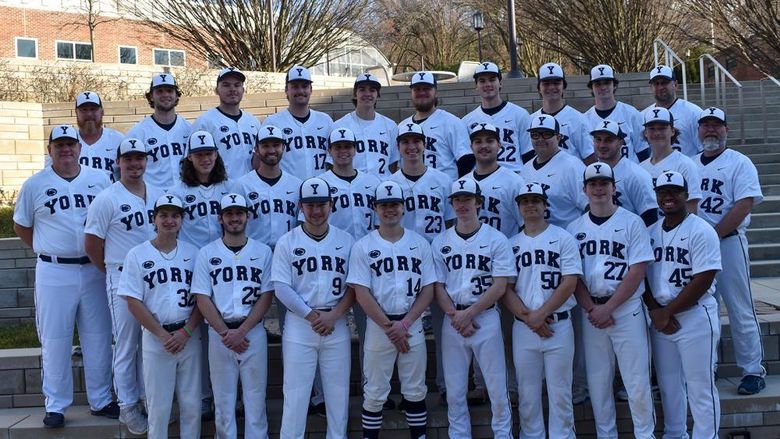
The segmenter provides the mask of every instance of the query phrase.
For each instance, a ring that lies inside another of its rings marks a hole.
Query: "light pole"
[[[482,55],[482,51],[481,32],[485,27],[483,14],[479,10],[472,15],[472,21],[473,27],[477,33],[478,37],[478,57],[480,62],[483,60]]]
[[[275,43],[274,18],[272,6],[272,0],[268,0],[267,5],[267,11],[269,18],[269,37],[271,57],[272,69],[273,73],[277,71],[277,67],[276,52]]]
[[[518,67],[517,44],[516,28],[515,7],[514,0],[508,0],[508,28],[509,33],[508,37],[509,41],[510,65],[511,69],[507,76],[510,78],[518,78],[522,77]]]

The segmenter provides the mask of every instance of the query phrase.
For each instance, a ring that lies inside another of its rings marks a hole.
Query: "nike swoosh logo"
[[[295,192],[296,191],[286,191],[286,194],[291,194]]]
[[[621,125],[625,123],[626,122],[617,122],[618,125]]]
[[[614,229],[614,232],[617,232],[615,233],[623,231],[625,229]]]
[[[408,249],[413,250],[414,250],[418,248],[419,247],[414,246],[416,247],[411,247]]]
[[[338,246],[334,248],[337,250],[339,250],[343,248],[343,246]]]
[[[633,312],[632,316],[637,316],[638,315],[640,311],[638,311],[634,313]]]
[[[564,127],[570,125],[568,124],[561,124],[560,127]]]
[[[487,245],[481,245],[480,248],[481,249],[487,248],[489,246]]]
[[[229,192],[221,192],[221,195],[225,195]]]
[[[559,241],[557,240],[553,240],[555,241],[549,241],[549,244],[553,244]]]
[[[88,188],[94,188],[95,187],[94,183],[93,185],[88,185]]]
[[[511,123],[512,122],[511,118],[510,120],[504,120],[504,123]]]
[[[387,133],[385,132],[380,132],[379,135],[384,135]]]
[[[725,167],[721,167],[716,169],[718,170],[716,171],[720,171],[727,168]]]
[[[623,180],[616,180],[615,183],[616,184],[620,182],[621,181]]]
[[[552,173],[554,174],[548,174],[547,176],[548,178],[553,176],[556,174]]]
[[[687,239],[687,237],[682,237],[681,236],[680,241],[683,241]]]
[[[501,188],[501,186],[492,186],[492,189],[495,190]]]
[[[115,150],[112,148],[106,148],[105,151],[109,152],[113,152]]]
[[[432,126],[428,127],[428,129],[434,129],[438,127],[439,126]]]
[[[371,189],[371,186],[364,186],[365,189]]]
[[[325,127],[317,127],[317,130],[320,130],[324,128]]]
[[[185,263],[186,262],[190,261],[191,258],[185,258],[183,259]]]
[[[433,186],[435,187],[431,187],[430,190],[435,190],[439,188],[439,186]]]

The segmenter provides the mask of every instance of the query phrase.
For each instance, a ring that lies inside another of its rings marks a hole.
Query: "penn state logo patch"
[[[294,249],[294,255],[299,256],[303,256],[306,252],[307,251],[303,248],[299,248],[301,247]]]
[[[290,135],[294,132],[293,131],[291,128],[287,127],[283,129],[283,133],[286,135]]]
[[[229,127],[224,125],[220,127],[220,131],[224,133],[227,133],[229,131]]]
[[[156,138],[149,138],[147,141],[148,145],[152,146],[156,144],[158,142]]]
[[[445,246],[441,248],[441,253],[444,254],[449,254],[451,251],[451,247],[447,246]]]
[[[259,196],[257,192],[251,192],[248,194],[248,198],[251,200],[256,200],[258,197]]]
[[[575,235],[575,238],[580,241],[585,239],[586,238],[586,234],[584,232],[580,232]]]
[[[57,194],[57,190],[54,188],[51,188],[47,189],[46,192],[45,192],[47,196],[54,196]]]
[[[128,204],[123,204],[122,206],[121,204],[120,210],[123,212],[128,212],[131,210],[131,206]]]
[[[377,258],[381,255],[381,252],[378,250],[373,250],[369,253],[369,257],[376,259]]]
[[[194,195],[190,194],[185,197],[185,201],[188,203],[192,203],[195,202],[196,198]]]
[[[331,187],[330,189],[330,193],[332,194],[336,194],[338,192],[338,188],[334,187]]]
[[[221,259],[217,257],[214,257],[210,259],[210,263],[213,265],[219,265],[223,262],[222,261]]]
[[[514,254],[518,254],[520,250],[520,247],[518,246],[514,246],[513,245],[512,250]]]
[[[149,260],[147,261],[145,261],[142,265],[144,269],[152,269],[154,266],[155,265],[153,261]]]

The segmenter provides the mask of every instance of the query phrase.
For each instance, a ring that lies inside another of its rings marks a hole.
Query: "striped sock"
[[[409,426],[411,439],[418,439],[425,438],[427,427],[427,412],[425,400],[424,399],[419,401],[411,401],[405,400],[405,412],[408,426]]]
[[[363,439],[378,439],[383,419],[382,411],[372,412],[362,409],[362,417]]]

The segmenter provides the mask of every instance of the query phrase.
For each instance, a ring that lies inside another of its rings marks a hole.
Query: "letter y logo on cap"
[[[392,196],[392,186],[388,185],[384,186],[385,190],[386,189],[388,198],[389,197]]]

